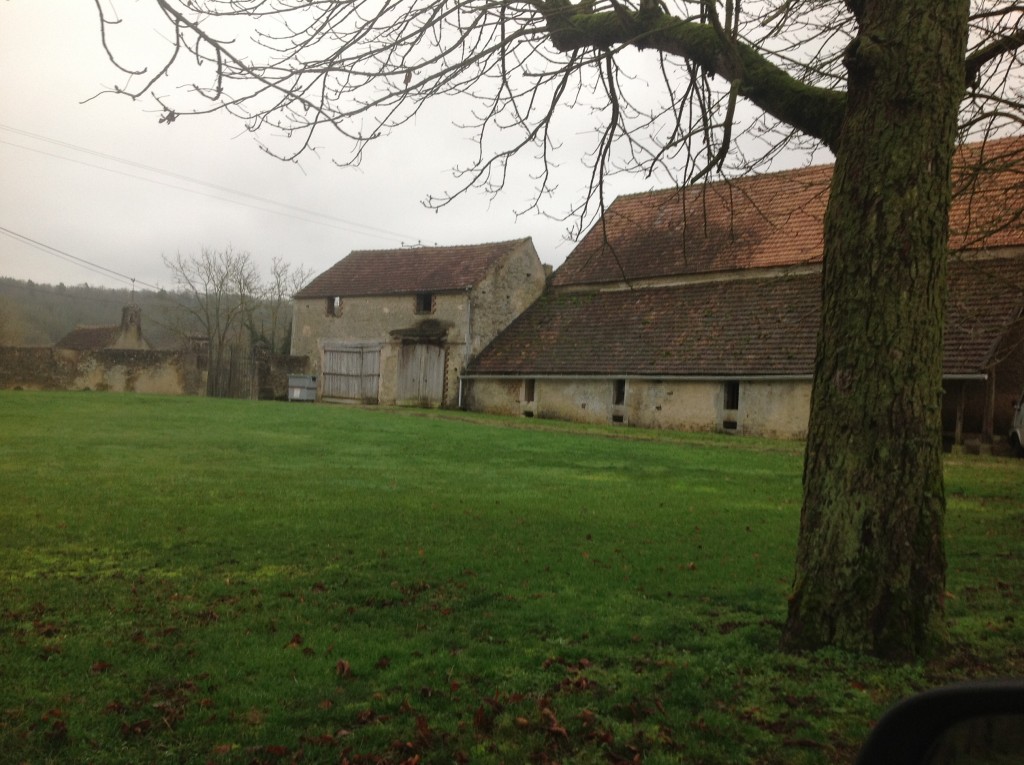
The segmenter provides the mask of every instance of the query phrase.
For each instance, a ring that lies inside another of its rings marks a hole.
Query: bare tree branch
[[[578,124],[580,113],[594,116],[590,145],[581,152],[590,170],[590,188],[568,209],[580,231],[595,207],[600,210],[605,178],[637,171],[681,184],[712,175],[742,172],[774,157],[794,140],[838,148],[846,106],[846,66],[861,37],[861,3],[831,0],[585,0],[576,4],[566,0],[413,0],[405,3],[323,0],[149,0],[165,24],[167,44],[146,67],[118,65],[130,79],[113,91],[132,98],[153,97],[164,124],[221,109],[242,119],[264,151],[287,161],[325,149],[339,165],[359,164],[370,145],[455,99],[461,119],[453,122],[473,138],[477,150],[454,170],[455,187],[427,197],[428,206],[443,206],[473,188],[494,195],[503,190],[516,157],[536,162],[533,197],[521,212],[540,209],[556,192],[566,124]],[[1020,124],[1017,56],[1023,40],[1021,3],[974,0],[966,71],[972,84],[962,107],[962,135],[975,138]],[[116,0],[95,0],[104,48],[116,64],[118,49],[106,31],[119,23]]]
[[[838,61],[843,35],[826,41],[828,64],[801,58],[802,46],[822,34],[812,22],[800,21],[803,32],[790,40],[776,35],[773,47],[762,46],[765,24],[800,18],[799,8],[741,7],[737,1],[702,0],[699,16],[690,18],[691,2],[589,0],[575,5],[564,0],[462,0],[452,3],[428,0],[399,3],[285,0],[150,0],[165,23],[167,45],[146,68],[121,66],[130,79],[112,91],[137,99],[149,93],[167,123],[221,109],[242,119],[264,150],[287,161],[327,146],[339,164],[359,164],[368,146],[384,138],[445,98],[477,105],[458,110],[473,117],[461,126],[476,137],[477,157],[457,171],[456,189],[430,198],[429,204],[442,205],[473,187],[497,194],[506,182],[509,164],[517,155],[530,154],[541,162],[532,208],[552,194],[559,147],[558,125],[583,108],[603,118],[587,156],[600,173],[655,171],[685,180],[690,168],[723,167],[724,151],[740,136],[754,138],[750,122],[723,136],[725,111],[735,116],[738,102],[746,100],[827,145],[835,145],[844,102]],[[594,83],[607,83],[606,58],[613,60],[619,109],[606,110]],[[699,95],[702,148],[691,143],[695,133],[684,95]],[[95,1],[102,28],[114,22],[118,0]],[[651,84],[647,70],[657,65],[664,75]],[[107,53],[117,63],[118,49],[104,40]],[[703,150],[707,161],[691,160]]]

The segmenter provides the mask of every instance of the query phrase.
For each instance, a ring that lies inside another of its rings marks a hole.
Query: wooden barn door
[[[403,344],[400,349],[398,376],[398,392],[397,399],[400,404],[429,407],[442,405],[444,389],[445,351],[441,346],[425,344]]]
[[[380,345],[325,345],[323,349],[321,380],[322,386],[321,397],[325,399],[338,399],[371,403],[378,403],[380,368]]]

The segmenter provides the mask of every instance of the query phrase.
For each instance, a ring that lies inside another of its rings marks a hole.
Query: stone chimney
[[[124,307],[122,311],[122,317],[119,336],[112,347],[118,349],[141,350],[148,350],[150,346],[143,336],[141,326],[141,306],[131,304]]]

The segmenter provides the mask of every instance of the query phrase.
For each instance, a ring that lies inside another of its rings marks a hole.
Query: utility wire
[[[148,283],[72,254],[19,233],[0,225],[0,233],[1,233],[17,241],[44,252],[66,260],[101,275],[117,279],[129,286],[141,285],[160,292],[161,287]]]
[[[264,206],[264,207],[214,194],[150,178],[108,167],[34,148],[14,143],[0,139],[0,144],[6,145],[91,168],[101,170],[109,173],[144,181],[168,188],[198,195],[208,198],[279,215],[306,222],[324,225],[342,230],[347,230],[339,226]],[[368,234],[382,238],[392,238],[377,234]]]
[[[94,150],[0,123],[1,130],[130,167],[203,187],[270,206],[270,209],[257,207],[238,200],[215,196],[192,189],[162,183],[152,179],[25,146],[0,139],[3,144],[90,167],[147,181],[172,188],[262,210],[344,230],[361,232],[378,238],[405,241],[419,241],[419,237],[352,221],[332,215],[318,212],[194,178],[188,176]]]

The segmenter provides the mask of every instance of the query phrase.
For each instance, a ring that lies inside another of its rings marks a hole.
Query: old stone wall
[[[293,308],[293,331],[291,349],[293,354],[311,358],[312,372],[319,373],[321,341],[326,340],[354,344],[376,342],[388,343],[393,339],[391,333],[396,330],[413,330],[429,322],[436,328],[446,330],[447,344],[461,347],[465,342],[468,316],[468,296],[464,293],[434,293],[432,313],[417,313],[415,295],[355,297],[343,297],[334,309],[334,316],[327,312],[327,299],[319,298],[295,301]]]
[[[88,351],[51,348],[22,348],[0,347],[0,389],[55,390],[90,390],[178,395],[206,395],[207,363],[205,356],[192,352],[111,349]],[[301,357],[267,357],[258,363],[258,388],[260,398],[287,398],[288,374],[303,374],[308,372],[308,359]]]
[[[466,379],[462,381],[462,407],[467,410],[508,416],[533,415],[533,409],[522,399],[523,381],[517,379],[491,378],[481,379]]]
[[[474,378],[463,380],[463,407],[469,410],[513,416],[524,416],[592,423],[618,423],[640,427],[729,432],[777,438],[805,438],[810,411],[811,385],[810,380],[736,380],[736,409],[726,408],[726,381],[699,381],[624,379],[619,381],[622,404],[616,404],[616,379],[554,379]],[[948,448],[954,433],[958,401],[964,401],[963,435],[966,442],[975,444],[985,439],[985,417],[988,395],[993,395],[993,436],[996,444],[1004,442],[1016,402],[1024,391],[1024,372],[1020,353],[1007,354],[996,370],[994,393],[986,380],[945,380],[943,419]]]
[[[446,387],[443,404],[450,406],[455,404],[457,394],[452,383],[457,379],[458,365],[462,358],[469,324],[469,298],[466,292],[433,293],[430,313],[417,311],[416,295],[344,297],[332,307],[333,315],[328,310],[327,300],[321,298],[296,301],[293,307],[292,353],[308,358],[310,373],[322,374],[322,351],[324,344],[380,344],[379,377],[378,401],[383,404],[395,404],[399,376],[398,363],[402,342],[423,342],[441,345],[447,349],[448,368],[445,375]]]
[[[161,351],[108,349],[96,351],[87,351],[52,348],[6,348],[0,348],[0,387],[42,390],[92,390],[149,393],[172,395],[203,395],[205,391],[205,372],[202,364],[195,354]]]
[[[544,268],[530,239],[526,240],[513,252],[498,263],[472,290],[472,308],[470,345],[463,363],[468,363],[469,356],[478,354],[501,332],[541,296],[545,287],[546,278]]]
[[[536,379],[532,381],[494,378],[477,378],[464,380],[464,407],[476,411],[593,423],[617,423],[641,427],[702,431],[728,431],[768,437],[801,438],[805,436],[809,414],[811,382],[802,380],[761,381],[751,380],[736,381],[738,396],[736,409],[727,409],[725,381],[701,381],[629,379]]]

